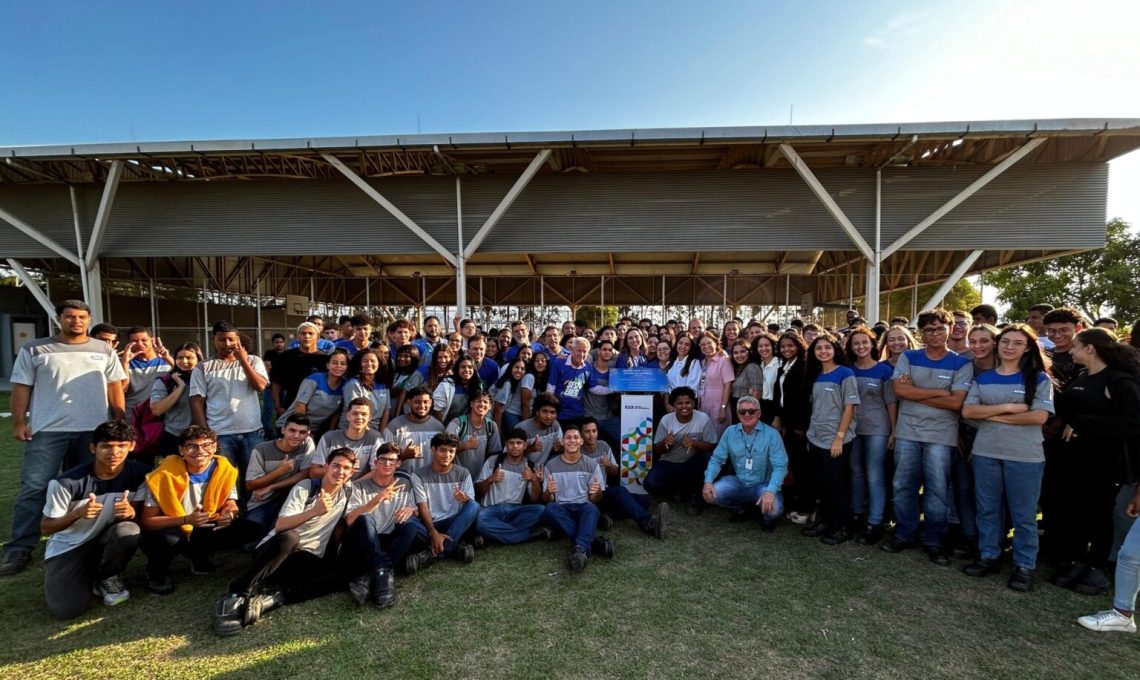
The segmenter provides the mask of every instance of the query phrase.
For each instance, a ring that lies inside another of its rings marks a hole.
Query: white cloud
[[[918,24],[930,15],[930,11],[919,11],[917,12],[905,12],[892,17],[883,29],[863,39],[863,44],[867,47],[875,49],[887,49],[889,43],[887,38],[895,38],[912,35],[918,33]]]

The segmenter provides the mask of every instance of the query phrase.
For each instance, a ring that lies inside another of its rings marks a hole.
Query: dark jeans
[[[585,550],[586,554],[590,555],[600,512],[594,504],[589,502],[572,504],[552,502],[545,507],[544,520],[570,538],[574,545]]]
[[[650,496],[643,494],[634,494],[620,484],[607,486],[603,493],[603,497],[601,505],[603,510],[607,511],[615,520],[626,518],[632,518],[643,530],[653,518],[648,511],[650,504]]]
[[[786,480],[784,484],[785,505],[788,511],[806,514],[815,512],[818,497],[817,482],[815,471],[805,438],[788,431],[784,436],[785,449],[788,456],[788,468],[790,480]]]
[[[437,531],[449,537],[444,540],[444,551],[435,557],[441,558],[450,556],[458,543],[474,524],[480,509],[479,503],[472,499],[463,504],[457,514],[443,520],[433,521],[434,526]],[[414,524],[420,544],[426,542],[430,547],[430,536],[425,525],[418,521]]]
[[[685,462],[654,461],[643,483],[646,490],[650,495],[669,497],[677,495],[687,498],[700,494],[704,475],[711,453],[696,452]]]
[[[351,578],[383,568],[388,568],[401,563],[409,551],[417,535],[417,523],[407,522],[395,524],[392,531],[387,534],[379,534],[375,517],[370,513],[361,516],[350,526],[345,535],[342,546],[341,558],[345,573]]]
[[[251,566],[230,583],[230,592],[250,596],[266,590],[266,585],[278,588],[282,591],[286,603],[301,602],[344,589],[347,580],[339,567],[334,547],[331,542],[323,557],[298,549],[299,535],[296,530],[290,530],[273,536],[256,551]]]
[[[959,525],[962,538],[972,543],[976,543],[978,539],[977,514],[975,495],[975,478],[974,469],[969,457],[960,451],[956,450],[951,458],[951,472],[953,492],[953,504],[952,509],[955,516],[951,518],[951,524],[956,517]]]
[[[265,533],[272,529],[274,525],[287,496],[281,495],[270,500],[261,505],[256,506],[247,510],[245,514],[246,519],[256,523],[263,528]]]
[[[219,529],[199,528],[192,531],[188,537],[179,527],[156,531],[143,531],[140,543],[141,549],[147,558],[147,575],[152,579],[160,579],[168,575],[171,562],[177,554],[186,553],[192,560],[207,559],[218,550],[236,548],[257,540],[265,535],[265,530],[255,523],[243,518],[237,518],[227,527]]]
[[[61,619],[68,619],[79,615],[89,607],[93,584],[120,573],[124,570],[137,549],[141,534],[139,526],[135,522],[125,521],[111,524],[101,534],[66,552],[46,560],[44,566],[44,594],[49,613]]]
[[[853,441],[843,445],[841,455],[833,457],[828,449],[822,448],[809,443],[810,451],[817,479],[821,481],[822,489],[819,511],[818,521],[830,530],[835,530],[850,525],[851,521],[849,462]]]
[[[5,546],[5,553],[30,553],[40,541],[40,525],[48,483],[60,474],[61,469],[67,469],[92,460],[89,446],[92,432],[36,432],[25,445],[20,487],[13,510],[11,538]]]

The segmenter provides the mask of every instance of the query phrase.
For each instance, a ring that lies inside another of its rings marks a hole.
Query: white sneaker
[[[804,513],[794,512],[789,512],[786,517],[793,523],[798,525],[802,525],[807,523],[809,519],[809,515]]]
[[[1121,614],[1116,609],[1110,609],[1094,614],[1080,617],[1076,621],[1084,627],[1091,630],[1105,632],[1122,632],[1135,633],[1137,629],[1134,617],[1128,617]]]
[[[96,596],[102,597],[103,603],[108,606],[114,606],[126,601],[130,596],[130,594],[118,575],[107,578],[93,587],[93,591]]]

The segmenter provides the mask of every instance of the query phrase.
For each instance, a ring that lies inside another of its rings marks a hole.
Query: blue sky
[[[6,99],[0,132],[0,145],[143,140],[291,137],[423,132],[787,124],[790,112],[798,124],[1068,117],[1140,117],[1140,44],[1131,33],[1140,22],[1140,2],[1057,2],[1046,0],[927,2],[727,2],[721,1],[533,2],[61,2],[51,0],[0,6],[0,89]],[[1113,164],[1110,212],[1140,224],[1140,158],[1127,158]]]

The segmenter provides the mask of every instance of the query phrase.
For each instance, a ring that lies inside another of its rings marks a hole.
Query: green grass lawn
[[[1140,638],[1134,635],[1089,633],[1075,623],[1076,616],[1110,606],[1109,596],[1089,598],[1045,584],[1026,596],[1006,590],[1003,576],[974,581],[952,568],[935,568],[918,552],[890,555],[851,543],[831,549],[784,524],[773,534],[761,534],[755,525],[729,525],[723,512],[713,510],[695,518],[675,512],[666,542],[649,539],[624,522],[612,534],[618,555],[611,561],[596,558],[581,575],[563,572],[564,542],[480,551],[474,564],[443,563],[413,578],[397,580],[399,603],[387,611],[355,607],[344,594],[278,610],[240,636],[220,640],[209,630],[211,605],[247,557],[224,555],[224,569],[210,577],[192,577],[185,567],[176,567],[177,593],[162,600],[145,593],[141,554],[125,574],[133,598],[116,609],[94,604],[88,614],[70,623],[57,622],[43,610],[41,565],[0,583],[0,608],[5,620],[0,647],[0,676],[25,678],[136,677],[473,677],[553,678],[572,677],[798,677],[999,678],[1140,677]],[[22,452],[4,424],[0,448],[0,532],[7,536]],[[1,395],[0,411],[7,411],[7,395]]]

